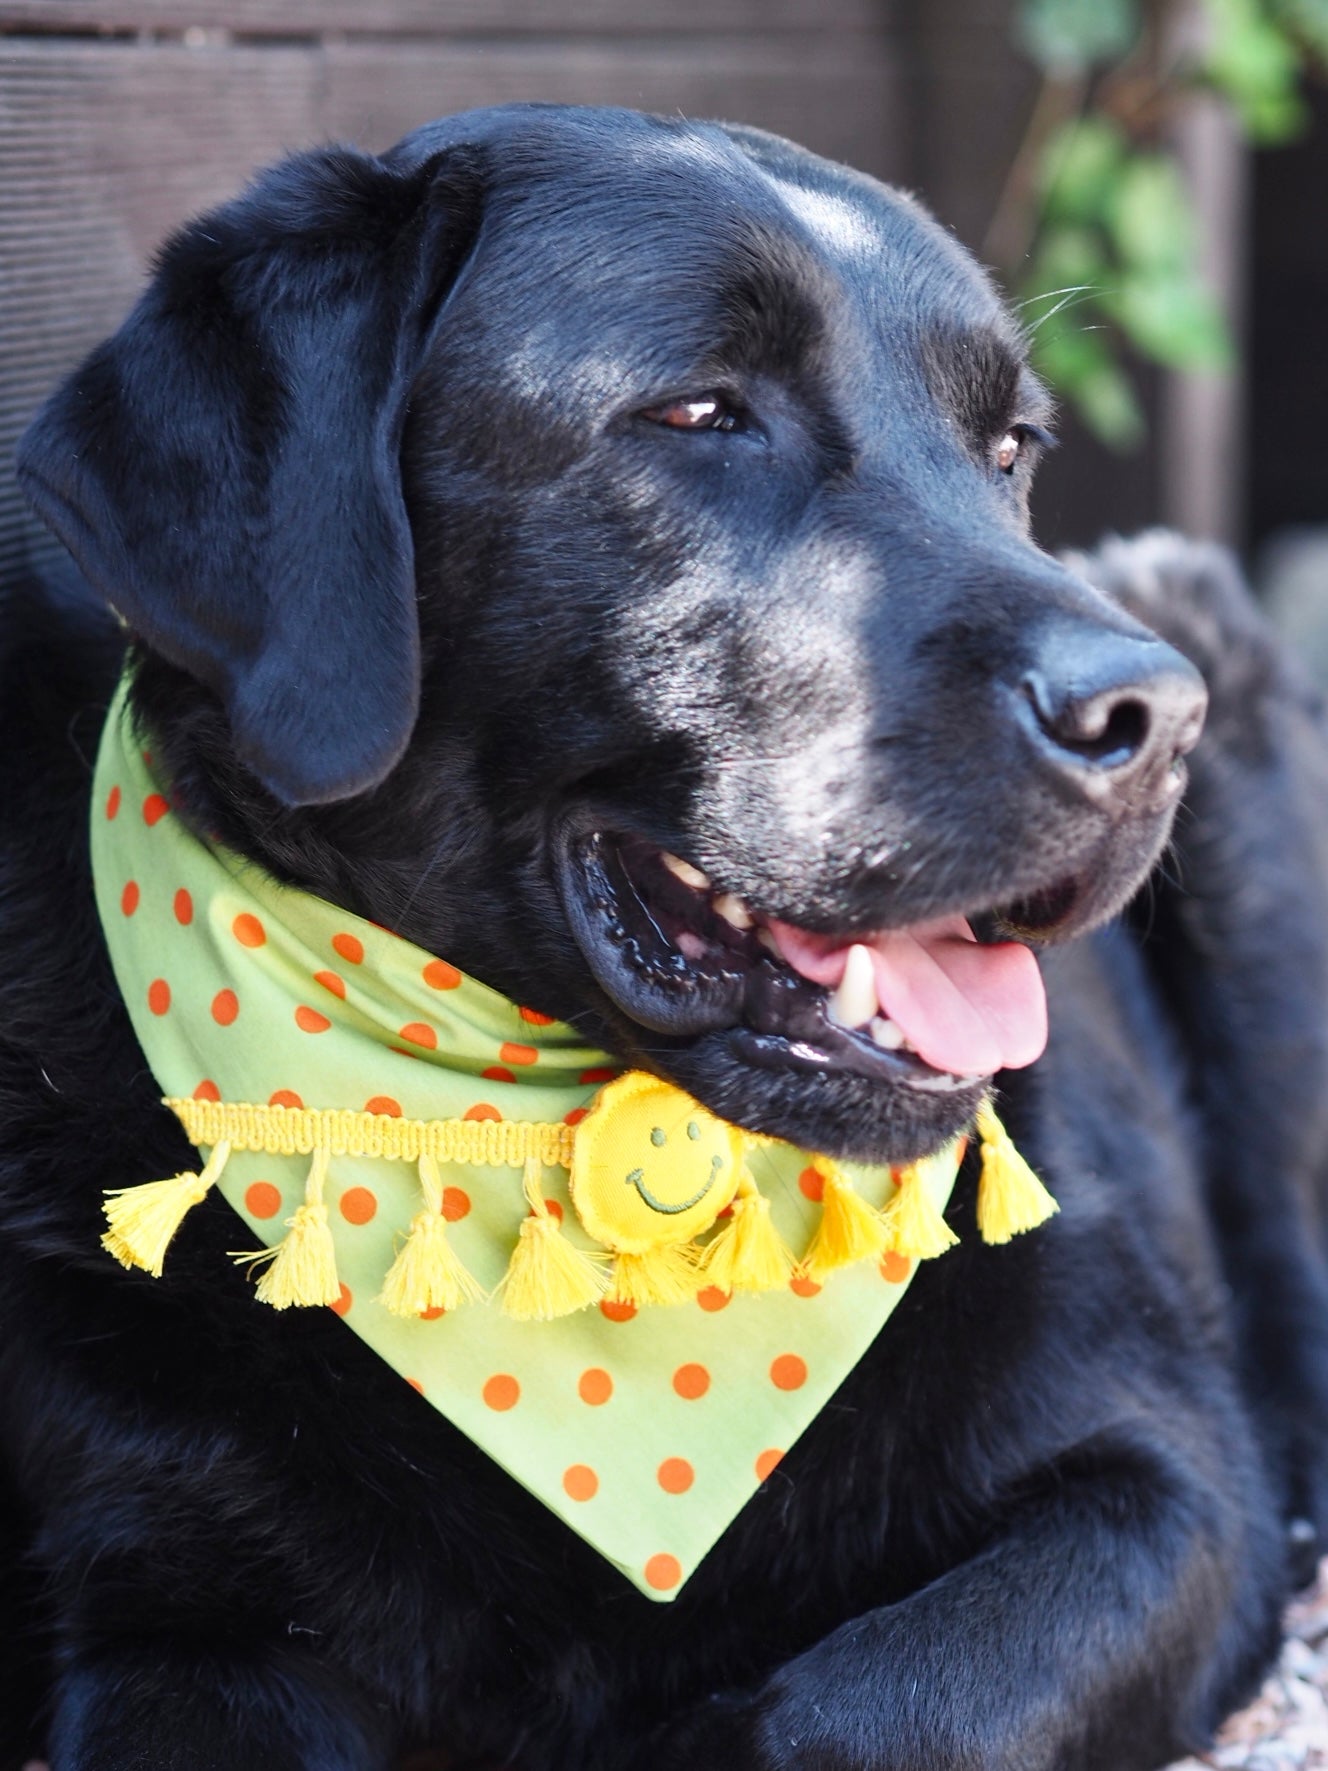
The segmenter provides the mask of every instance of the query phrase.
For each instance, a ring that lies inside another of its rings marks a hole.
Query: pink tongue
[[[963,917],[954,915],[902,929],[890,930],[862,938],[871,955],[880,1012],[900,1026],[909,1044],[931,1067],[956,1074],[986,1073],[1030,1065],[1043,1051],[1047,1035],[1046,1000],[1039,968],[1030,950],[1018,944],[980,945]],[[847,961],[848,945],[773,921],[770,929],[785,961],[802,976],[832,988],[840,982]]]

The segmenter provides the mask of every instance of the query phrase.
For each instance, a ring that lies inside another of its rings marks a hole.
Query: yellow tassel
[[[703,1283],[730,1292],[742,1291],[757,1292],[784,1288],[797,1269],[794,1257],[772,1221],[770,1202],[760,1191],[745,1165],[741,1172],[729,1222],[701,1253],[701,1275]]]
[[[251,1265],[270,1262],[256,1286],[257,1299],[278,1310],[294,1306],[330,1305],[339,1301],[341,1288],[336,1274],[335,1251],[323,1195],[329,1152],[320,1148],[314,1151],[306,1187],[305,1201],[286,1223],[288,1234],[275,1248],[239,1258]]]
[[[642,1307],[652,1305],[677,1305],[694,1300],[701,1284],[697,1250],[690,1244],[665,1245],[641,1254],[616,1254],[607,1301]]]
[[[104,1208],[109,1227],[101,1245],[127,1268],[139,1267],[161,1278],[166,1251],[188,1210],[202,1201],[223,1171],[232,1146],[226,1142],[217,1143],[200,1175],[189,1173],[107,1193]]]
[[[833,1270],[869,1258],[878,1258],[890,1247],[891,1235],[881,1214],[857,1193],[849,1179],[835,1163],[816,1156],[811,1164],[823,1181],[822,1212],[816,1232],[801,1262],[801,1271],[818,1284]]]
[[[542,1165],[536,1157],[525,1163],[524,1192],[532,1213],[522,1221],[519,1239],[500,1287],[503,1313],[517,1320],[547,1320],[571,1314],[601,1300],[607,1286],[606,1274],[563,1235],[559,1221],[549,1210],[541,1189]]]
[[[894,1252],[912,1259],[934,1258],[958,1242],[959,1238],[946,1222],[931,1196],[918,1165],[911,1165],[900,1172],[898,1193],[884,1207],[882,1217],[888,1238],[888,1245]]]
[[[978,1111],[976,1126],[981,1142],[982,1164],[977,1200],[977,1222],[982,1239],[989,1244],[1005,1244],[1016,1234],[1035,1228],[1059,1211],[1058,1204],[1016,1148],[988,1101]]]
[[[443,1187],[436,1160],[426,1151],[417,1159],[425,1207],[411,1222],[408,1237],[387,1274],[379,1301],[391,1314],[412,1319],[435,1310],[453,1311],[463,1303],[482,1300],[485,1292],[461,1260],[448,1239],[446,1219],[443,1214]]]

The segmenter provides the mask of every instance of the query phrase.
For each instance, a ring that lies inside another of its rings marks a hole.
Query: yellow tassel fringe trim
[[[584,1252],[566,1237],[541,1188],[544,1168],[571,1166],[576,1130],[564,1124],[493,1121],[419,1121],[361,1112],[278,1107],[172,1098],[167,1100],[193,1143],[212,1147],[202,1171],[107,1193],[105,1247],[122,1265],[161,1276],[168,1246],[185,1216],[215,1186],[233,1150],[311,1157],[304,1202],[284,1225],[288,1233],[277,1246],[235,1258],[263,1269],[255,1295],[273,1308],[337,1303],[341,1294],[324,1192],[329,1160],[334,1156],[411,1161],[418,1167],[423,1203],[384,1280],[380,1301],[390,1313],[405,1318],[449,1311],[487,1296],[450,1243],[439,1163],[522,1169],[527,1214],[497,1293],[504,1313],[519,1320],[551,1320],[603,1301],[639,1306],[685,1304],[707,1285],[729,1292],[778,1290],[800,1271],[818,1283],[834,1270],[892,1251],[912,1259],[934,1258],[959,1241],[932,1198],[919,1167],[899,1170],[897,1192],[879,1211],[862,1198],[836,1163],[819,1156],[811,1160],[823,1183],[822,1219],[800,1263],[785,1243],[746,1164],[741,1167],[729,1218],[706,1243],[674,1242],[645,1251]],[[986,1243],[1001,1243],[1042,1223],[1059,1207],[1013,1144],[988,1102],[976,1115],[983,1160],[977,1202],[978,1230]],[[754,1134],[738,1133],[749,1150],[771,1141]]]
[[[559,1220],[550,1210],[541,1189],[541,1165],[533,1158],[526,1161],[523,1188],[531,1213],[521,1223],[519,1238],[500,1288],[503,1313],[517,1320],[549,1320],[576,1312],[602,1299],[608,1284],[606,1273],[564,1237]]]
[[[443,1197],[444,1189],[436,1161],[426,1150],[417,1160],[425,1208],[412,1220],[408,1237],[387,1274],[379,1300],[390,1313],[403,1318],[418,1317],[434,1310],[456,1310],[463,1303],[483,1300],[486,1292],[465,1266],[448,1239]]]
[[[704,1284],[729,1292],[777,1290],[787,1284],[796,1271],[796,1261],[773,1223],[769,1200],[761,1194],[748,1168],[742,1167],[731,1218],[703,1250],[700,1257]]]
[[[823,1180],[822,1215],[816,1232],[801,1264],[805,1275],[819,1285],[830,1272],[863,1259],[879,1258],[891,1248],[891,1234],[883,1215],[859,1195],[837,1165],[817,1156],[811,1165]]]
[[[335,1252],[323,1193],[329,1159],[327,1150],[315,1150],[307,1181],[305,1202],[286,1223],[289,1234],[273,1248],[236,1257],[239,1262],[252,1267],[266,1265],[256,1288],[257,1299],[279,1310],[298,1305],[330,1305],[339,1301],[340,1286],[336,1271]]]
[[[1038,1227],[1059,1210],[1057,1203],[1016,1148],[988,1102],[983,1104],[977,1115],[976,1127],[981,1143],[982,1165],[977,1202],[977,1222],[982,1239],[989,1244],[1005,1244],[1016,1234]]]

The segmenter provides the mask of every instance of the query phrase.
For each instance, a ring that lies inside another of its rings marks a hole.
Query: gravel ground
[[[1278,1664],[1253,1703],[1227,1721],[1209,1753],[1177,1763],[1170,1771],[1305,1771],[1328,1771],[1328,1562],[1320,1563],[1317,1583],[1293,1603],[1286,1617],[1288,1636]]]
[[[1288,1635],[1279,1662],[1253,1703],[1226,1722],[1210,1752],[1178,1762],[1167,1771],[1328,1771],[1328,1558],[1320,1566],[1317,1582],[1291,1605],[1286,1620]],[[23,1771],[49,1771],[44,1764],[32,1761]]]

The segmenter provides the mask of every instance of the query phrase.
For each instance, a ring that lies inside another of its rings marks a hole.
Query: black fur
[[[579,897],[578,844],[605,827],[681,852],[771,915],[836,934],[1074,890],[1045,957],[1054,1031],[1045,1058],[999,1080],[1006,1123],[1062,1202],[1059,1219],[999,1250],[976,1237],[971,1160],[950,1209],[962,1246],[923,1268],[883,1336],[671,1605],[651,1605],[380,1365],[327,1311],[268,1313],[225,1259],[234,1219],[220,1200],[191,1214],[160,1282],[121,1272],[98,1248],[101,1189],[174,1172],[191,1157],[139,1056],[95,927],[84,833],[92,752],[121,661],[122,633],[81,590],[14,593],[3,611],[0,909],[0,1551],[15,1646],[0,1659],[0,1765],[44,1744],[55,1770],[385,1771],[414,1750],[478,1771],[664,1771],[725,1761],[737,1771],[1141,1771],[1200,1743],[1267,1664],[1296,1566],[1324,1525],[1325,1277],[1319,1216],[1328,1096],[1319,712],[1271,647],[1224,558],[1160,538],[1063,568],[1027,540],[1026,489],[1046,406],[994,295],[960,250],[908,200],[752,131],[532,107],[434,124],[379,161],[344,150],[298,157],[169,243],[141,307],[38,419],[22,452],[28,490],[133,632],[138,715],[194,819],[286,877],[386,924],[753,1125],[824,1149],[905,1158],[964,1123],[977,1091],[919,1101],[892,1083],[759,1061],[715,1012],[670,1007],[622,970]],[[1168,859],[1127,919],[1098,928],[1145,875],[1170,827],[1173,761],[1194,737],[1194,673],[1153,629],[1203,670],[1213,708]],[[657,423],[660,406],[720,390],[734,427],[686,434]],[[1113,707],[1129,762],[1078,732],[1089,702]],[[1023,443],[1011,475],[994,458],[1011,426]]]

